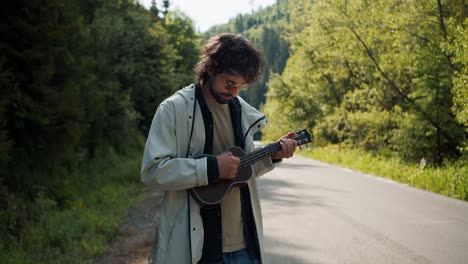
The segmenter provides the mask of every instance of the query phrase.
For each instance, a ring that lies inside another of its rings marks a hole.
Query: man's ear
[[[210,62],[212,63],[208,63],[210,64],[206,66],[206,69],[208,74],[211,78],[215,76],[217,73],[217,63],[215,62]]]
[[[210,77],[213,77],[215,72],[214,68],[212,67],[214,66],[208,66],[207,68],[207,72]]]

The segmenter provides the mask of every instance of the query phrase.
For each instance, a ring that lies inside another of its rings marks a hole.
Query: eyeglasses
[[[248,84],[246,83],[237,83],[231,80],[225,80],[225,86],[229,89],[239,88],[240,90],[244,89],[248,87]]]

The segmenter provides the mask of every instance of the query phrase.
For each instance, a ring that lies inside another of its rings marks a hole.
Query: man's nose
[[[239,86],[236,86],[228,89],[230,95],[233,96],[237,96],[238,92],[239,92],[240,88]]]

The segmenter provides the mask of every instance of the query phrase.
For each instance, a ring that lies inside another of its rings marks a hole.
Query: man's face
[[[233,97],[237,96],[239,90],[243,89],[247,86],[243,77],[239,76],[232,75],[227,73],[220,73],[212,76],[209,82],[209,90],[212,97],[220,104],[227,104]]]

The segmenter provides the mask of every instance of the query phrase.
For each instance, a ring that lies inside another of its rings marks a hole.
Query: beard
[[[218,91],[214,88],[214,81],[212,77],[209,81],[209,89],[210,93],[216,101],[217,103],[222,104],[227,104],[232,98],[232,96],[230,94],[226,93],[222,93]]]

